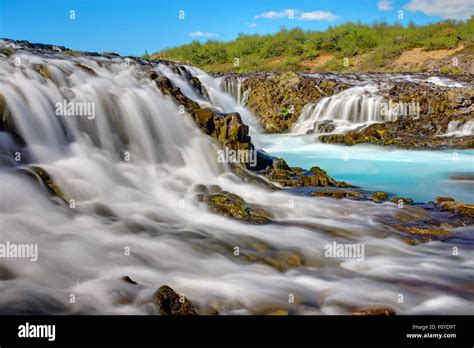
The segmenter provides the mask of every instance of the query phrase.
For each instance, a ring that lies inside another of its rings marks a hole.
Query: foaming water
[[[157,313],[147,301],[158,285],[167,284],[202,307],[214,299],[241,306],[229,306],[221,312],[249,313],[257,306],[269,303],[291,308],[287,295],[292,293],[301,305],[298,313],[333,314],[345,313],[352,308],[374,304],[390,305],[400,313],[471,313],[472,293],[467,282],[473,275],[473,251],[465,250],[457,257],[451,257],[451,242],[433,242],[413,247],[400,241],[389,227],[379,224],[376,218],[397,213],[396,205],[294,196],[286,191],[271,191],[242,182],[224,165],[217,162],[215,144],[196,127],[189,115],[181,113],[170,97],[163,96],[139,65],[125,63],[122,59],[86,58],[35,55],[22,51],[0,60],[0,89],[26,147],[21,151],[27,153],[30,162],[45,169],[68,199],[75,199],[75,208],[51,200],[48,194],[16,169],[25,165],[2,167],[0,171],[0,234],[3,242],[39,244],[38,262],[21,259],[0,259],[1,264],[13,274],[13,279],[0,281],[0,313],[90,313],[135,314]],[[249,225],[214,214],[198,198],[200,185],[217,185],[271,211],[275,222],[267,225]],[[255,242],[267,244],[272,250],[298,254],[306,261],[302,266],[283,272],[260,262],[250,263],[232,253],[237,245],[243,253],[250,252]],[[253,121],[252,115],[220,89],[216,81],[195,68],[190,71],[201,80],[209,95],[208,101],[182,83],[183,93],[196,94],[196,100],[204,106],[210,103],[221,110],[241,112],[244,122]],[[332,242],[365,244],[366,256],[364,261],[329,259],[324,257],[325,245]],[[94,102],[95,118],[56,115],[55,104],[64,102]],[[51,72],[51,78],[44,78],[33,68],[33,64],[43,64]],[[160,65],[156,70],[169,76],[176,85],[180,78]],[[118,279],[127,274],[141,285],[134,286]],[[0,141],[2,153],[12,147],[10,140]],[[14,58],[21,58],[22,69],[14,66]],[[404,293],[405,302],[397,303],[398,293]],[[70,294],[76,294],[76,303],[69,303]],[[253,135],[259,136],[258,127],[253,127]]]
[[[316,103],[312,103],[308,104],[304,107],[298,120],[293,126],[291,130],[292,134],[325,133],[342,133],[355,128],[373,123],[393,120],[397,117],[390,112],[384,113],[381,105],[384,101],[382,96],[377,95],[378,89],[375,85],[370,85],[352,87],[337,94],[329,97],[325,97]]]
[[[249,92],[250,94],[250,89],[243,91],[242,83],[246,78],[238,76],[236,77],[220,77],[216,78],[220,88],[224,91],[232,96],[236,100],[239,105],[245,106],[248,100]]]
[[[205,88],[213,105],[224,112],[239,112],[244,123],[249,126],[249,133],[252,137],[253,143],[258,146],[258,136],[262,130],[261,126],[251,112],[231,95],[225,92],[219,85],[219,81],[213,78],[198,68],[187,66],[191,73],[199,79]]]
[[[463,122],[456,120],[449,122],[447,132],[442,136],[470,136],[474,135],[474,120],[470,120]]]
[[[410,73],[405,74],[381,73],[377,74],[361,73],[356,74],[346,73],[342,74],[322,73],[317,73],[313,74],[303,74],[305,75],[318,78],[327,78],[332,79],[346,83],[353,84],[369,83],[374,81],[393,82],[409,82],[433,84],[439,86],[451,88],[468,87],[469,84],[461,81],[457,81],[452,78],[444,76],[431,76],[422,74]]]

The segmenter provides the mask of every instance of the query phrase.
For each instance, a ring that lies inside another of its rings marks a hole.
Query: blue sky
[[[418,24],[438,21],[447,18],[463,20],[474,13],[474,0],[212,0],[0,0],[0,37],[63,45],[73,49],[102,52],[111,51],[126,55],[140,55],[146,49],[151,52],[196,40],[204,41],[214,39],[227,41],[235,38],[238,33],[269,33],[277,31],[281,27],[300,27],[304,29],[323,30],[329,26],[336,25],[349,20],[369,23],[384,19],[390,22],[398,21],[398,11],[403,10],[403,23],[407,23],[411,20]],[[71,11],[75,11],[75,19],[70,19]],[[180,11],[184,11],[184,19],[179,19]]]

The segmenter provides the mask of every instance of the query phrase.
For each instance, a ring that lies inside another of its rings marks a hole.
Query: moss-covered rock
[[[383,202],[387,200],[388,198],[388,194],[386,192],[382,192],[380,191],[372,194],[371,199],[372,200],[375,202]]]
[[[65,195],[57,183],[53,179],[49,173],[43,168],[38,166],[29,166],[26,170],[22,170],[23,173],[33,178],[44,185],[51,195],[58,198],[65,203],[69,203]]]
[[[198,313],[197,308],[190,302],[188,298],[182,295],[177,294],[171,287],[164,285],[157,290],[153,296],[153,301],[155,305],[159,311],[161,315],[177,315],[181,316],[188,315],[197,315]]]
[[[439,196],[438,198],[437,196],[435,200],[437,204],[439,204],[445,202],[454,202],[455,200],[455,199],[451,197],[447,197]]]
[[[93,76],[97,76],[97,73],[91,68],[83,64],[77,63],[76,66],[80,68],[89,74]]]
[[[253,224],[264,224],[269,222],[271,217],[270,213],[263,209],[246,203],[240,196],[223,191],[219,193],[208,195],[205,200],[210,207],[212,211],[218,214],[238,220],[244,221]]]
[[[271,267],[281,272],[285,272],[292,269],[304,266],[305,262],[304,256],[296,250],[274,249],[270,249],[257,251],[255,252],[243,250],[239,257],[246,262],[255,263],[261,263]]]
[[[356,309],[352,311],[351,312],[352,315],[360,315],[379,316],[387,316],[396,315],[396,312],[392,308],[384,306],[375,306],[373,307],[367,307]]]
[[[439,204],[444,211],[448,211],[466,218],[470,219],[474,219],[474,205],[460,202],[452,201],[446,201],[444,202],[439,203]]]
[[[199,128],[206,134],[215,139],[222,148],[228,148],[234,150],[244,150],[249,151],[254,149],[249,134],[249,127],[243,123],[239,113],[222,113],[210,108],[201,108],[199,104],[183,94],[180,88],[173,86],[172,82],[166,77],[158,74],[153,71],[148,75],[155,83],[157,87],[161,90],[163,94],[170,96],[190,114],[191,114]],[[194,85],[198,83],[194,77],[189,77],[190,80],[194,81]],[[245,164],[249,167],[249,162]]]
[[[318,167],[313,167],[308,171],[301,168],[290,168],[283,159],[279,159],[273,161],[273,166],[268,166],[263,172],[264,176],[270,180],[278,183],[284,186],[295,187],[353,187],[345,182],[339,182],[328,175],[325,171]]]
[[[452,121],[461,124],[474,119],[474,87],[449,88],[432,84],[425,84],[405,82],[399,82],[388,87],[383,92],[384,97],[395,105],[403,105],[416,104],[418,111],[412,115],[399,117],[395,120],[359,128],[344,134],[329,134],[319,136],[320,141],[326,143],[341,143],[349,146],[362,143],[367,143],[385,146],[394,146],[406,148],[474,148],[474,135],[456,136],[439,136],[448,132],[448,126]]]
[[[41,75],[45,78],[47,79],[51,79],[52,75],[50,70],[45,66],[41,64],[33,64],[33,69],[34,69]]]
[[[318,197],[327,197],[339,199],[347,198],[350,199],[362,199],[364,196],[360,193],[355,191],[347,190],[322,190],[318,191],[314,191],[310,193],[311,196]]]
[[[309,103],[317,101],[322,97],[336,93],[341,90],[348,87],[346,84],[334,80],[320,79],[293,73],[277,73],[273,74],[255,75],[246,76],[242,83],[242,91],[249,91],[246,106],[253,111],[259,121],[268,132],[274,132],[279,133],[288,131],[298,118],[304,106]],[[228,79],[237,78],[236,76],[227,76]]]
[[[442,240],[448,238],[452,236],[452,232],[438,227],[429,227],[407,226],[398,226],[397,228],[401,231],[416,236],[421,237],[426,240],[436,240],[440,239]]]

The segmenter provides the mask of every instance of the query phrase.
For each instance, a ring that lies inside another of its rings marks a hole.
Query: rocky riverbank
[[[370,125],[362,125],[344,133],[335,132],[329,114],[318,126],[318,131],[323,134],[318,137],[321,142],[351,145],[359,143],[368,143],[380,145],[388,145],[406,148],[474,148],[474,135],[464,131],[455,131],[469,128],[474,121],[474,79],[471,75],[449,76],[450,80],[447,86],[442,82],[447,76],[411,74],[379,74],[363,75],[325,74],[309,75],[289,73],[274,74],[234,75],[220,76],[228,84],[233,80],[240,79],[239,84],[242,93],[246,93],[245,105],[252,110],[265,130],[270,133],[278,133],[291,132],[294,124],[298,121],[305,106],[321,102],[327,97],[334,95],[351,87],[372,85],[378,90],[375,95],[381,97],[379,112],[397,112],[395,119]]]
[[[185,315],[206,314],[328,314],[389,315],[407,312],[417,305],[429,307],[430,297],[419,299],[420,292],[411,293],[413,280],[402,276],[415,268],[418,283],[441,297],[457,285],[458,278],[446,280],[441,288],[438,280],[449,270],[468,261],[461,252],[459,262],[442,249],[463,239],[462,228],[474,224],[473,206],[448,197],[438,197],[435,202],[419,203],[410,198],[381,191],[372,192],[334,178],[316,163],[308,169],[291,167],[284,161],[258,149],[257,166],[218,163],[214,150],[254,151],[256,142],[236,104],[225,110],[211,97],[213,90],[189,67],[163,61],[149,61],[110,54],[86,54],[59,47],[12,42],[0,54],[1,71],[14,87],[0,92],[2,181],[4,216],[2,230],[7,236],[39,241],[45,260],[26,268],[13,262],[0,265],[0,280],[7,280],[11,295],[6,294],[0,306],[3,313],[95,313]],[[328,83],[325,78],[289,74],[272,80],[274,94],[282,87],[285,97],[294,93],[305,98],[292,100],[301,109],[314,98],[325,98],[338,90],[347,90],[352,84],[333,76]],[[70,99],[70,89],[89,100],[98,97],[105,107],[95,120],[86,118],[65,119],[56,117],[52,107],[60,99]],[[326,247],[334,244],[367,246],[367,264],[354,259],[326,256]],[[397,295],[402,290],[415,304],[400,304],[395,296],[363,298],[368,289],[384,294],[388,283]],[[375,265],[395,265],[401,275],[395,280],[374,277]],[[258,96],[271,108],[271,100],[263,93],[266,77],[261,74],[254,88],[263,90]],[[34,62],[25,61],[19,73],[12,62],[15,54],[36,58]],[[65,289],[78,294],[76,304],[68,303]],[[50,109],[36,109],[39,94]],[[16,293],[27,281],[33,285],[19,297]],[[454,117],[471,108],[464,100]],[[469,181],[469,174],[460,173],[453,180]],[[121,155],[130,149],[133,160],[128,163]],[[16,85],[15,73],[24,77],[24,83]],[[275,123],[277,127],[290,129],[292,123]],[[436,261],[432,267],[422,268],[425,260]],[[39,133],[46,129],[55,142]],[[90,87],[94,94],[80,94]],[[24,131],[33,119],[37,124]],[[275,112],[268,120],[276,120],[279,116]],[[305,95],[305,88],[311,89],[312,96]],[[469,297],[469,287],[460,289]],[[21,154],[21,160],[14,160],[16,152]],[[431,241],[448,241],[443,243],[424,244]],[[57,278],[64,280],[64,284],[56,285]],[[226,101],[232,99],[220,90]]]
[[[267,73],[265,74],[239,75],[226,75],[221,78],[225,81],[240,78],[242,79],[241,87],[242,91],[249,91],[246,106],[253,112],[260,123],[268,133],[280,133],[287,132],[297,120],[304,106],[309,103],[314,102],[326,96],[330,96],[349,87],[351,85],[335,79],[318,78],[292,73],[287,73],[275,74]]]

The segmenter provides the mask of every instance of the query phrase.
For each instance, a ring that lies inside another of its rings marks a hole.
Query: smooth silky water
[[[463,202],[474,203],[474,180],[452,180],[451,177],[461,174],[474,175],[474,150],[408,150],[367,145],[345,146],[319,143],[315,142],[314,136],[270,135],[261,136],[261,141],[264,149],[273,155],[284,158],[290,166],[306,168],[316,165],[330,173],[335,179],[345,181],[369,191],[385,191],[395,197],[409,197],[420,203],[432,201],[439,196],[449,196]]]
[[[472,229],[457,229],[458,242],[432,242],[415,246],[407,245],[377,218],[398,213],[397,205],[297,196],[284,190],[274,191],[244,183],[225,165],[217,163],[217,146],[197,128],[189,115],[181,114],[171,98],[162,95],[141,69],[132,63],[129,67],[118,57],[113,60],[36,55],[19,51],[0,61],[0,88],[26,146],[28,161],[47,170],[67,197],[76,199],[76,209],[53,202],[48,194],[17,170],[26,165],[14,163],[4,164],[0,171],[0,233],[2,242],[39,244],[38,262],[21,259],[1,259],[0,264],[14,275],[13,279],[0,281],[0,313],[30,314],[65,313],[137,314],[157,313],[155,307],[147,301],[161,284],[167,284],[201,307],[214,300],[242,305],[229,307],[221,313],[249,314],[260,305],[271,304],[295,309],[287,303],[289,294],[294,294],[301,314],[342,314],[354,308],[371,305],[388,305],[401,314],[416,313],[472,313],[473,249],[466,247],[454,258],[451,249],[459,244],[459,237],[467,246],[472,240]],[[211,213],[206,205],[195,198],[200,185],[217,185],[271,211],[275,222],[267,225],[249,225]],[[266,243],[276,250],[297,251],[306,259],[306,266],[282,272],[262,263],[249,263],[233,255],[233,247],[238,246],[244,251],[257,241]],[[212,101],[199,101],[204,105],[211,103],[226,111],[242,111],[244,120],[253,116],[223,91],[215,80],[196,69],[191,69],[207,87]],[[92,120],[82,117],[60,117],[55,114],[54,104],[64,101],[95,101],[97,116]],[[324,258],[324,247],[334,241],[341,243],[365,243],[365,260]],[[35,63],[47,65],[53,79],[44,79],[30,67]],[[13,152],[11,137],[2,132],[0,144],[3,155]],[[156,66],[162,74],[168,74],[174,83],[187,83],[179,76]],[[133,285],[118,279],[126,274],[141,285]],[[91,67],[98,76],[87,74],[77,63]],[[252,137],[260,144],[258,128],[251,125]],[[319,165],[334,175],[325,163],[316,161],[310,165]],[[22,70],[14,66],[16,56],[22,59]],[[69,303],[70,294],[76,294],[76,303]],[[130,162],[124,161],[124,152],[130,152]],[[404,296],[403,304],[397,301],[401,292]]]

